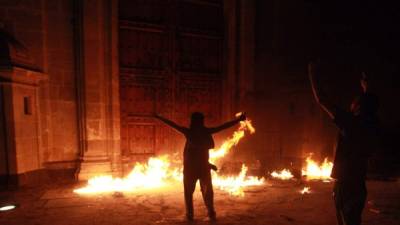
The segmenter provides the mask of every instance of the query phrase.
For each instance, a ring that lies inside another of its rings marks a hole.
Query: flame
[[[329,162],[327,158],[325,158],[322,164],[318,165],[319,164],[312,159],[311,158],[311,153],[306,159],[306,166],[302,171],[302,175],[307,177],[308,180],[314,180],[316,179],[328,181],[331,180],[330,175],[332,170],[333,164],[332,162]]]
[[[215,149],[210,149],[210,154],[209,152],[211,162],[215,162],[216,161],[227,154],[231,149],[234,146],[238,144],[240,140],[244,137],[245,133],[245,131],[249,131],[251,135],[252,134],[255,133],[255,129],[249,119],[247,119],[243,121],[240,121],[240,127],[233,133],[232,137],[226,140],[219,148]],[[235,115],[238,116],[238,114]]]
[[[311,187],[305,187],[299,192],[302,194],[307,194],[311,193],[310,188]]]
[[[111,176],[99,176],[89,179],[87,186],[82,188],[76,189],[74,191],[75,193],[84,194],[107,192],[130,192],[136,189],[145,188],[156,188],[165,186],[169,181],[174,180],[182,180],[182,172],[175,168],[170,168],[170,161],[168,156],[164,155],[157,158],[153,157],[148,160],[147,164],[137,163],[127,177],[123,178],[114,178]]]
[[[150,158],[146,164],[136,163],[136,164],[130,174],[124,178],[114,178],[111,176],[99,176],[89,179],[88,184],[84,187],[74,190],[75,193],[82,194],[91,194],[113,192],[133,192],[142,189],[147,189],[164,187],[168,185],[177,185],[177,182],[182,182],[183,178],[182,168],[179,166],[175,166],[171,165],[171,158],[167,155],[156,157]],[[264,183],[264,178],[259,178],[247,175],[248,168],[243,164],[240,173],[236,176],[223,176],[216,173],[213,174],[213,181],[214,185],[222,190],[226,191],[232,195],[239,196],[243,196],[244,194],[243,188],[248,186],[261,185]],[[222,145],[219,148],[210,150],[210,161],[213,162],[220,159],[230,152],[231,148],[238,144],[240,140],[244,137],[246,130],[252,135],[255,131],[250,120],[240,121],[240,127],[235,131],[231,137],[224,141]]]
[[[241,170],[241,171],[238,176],[235,176],[221,177],[216,174],[217,175],[213,177],[213,184],[220,188],[222,190],[226,191],[232,195],[239,196],[244,196],[244,194],[243,187],[252,186],[258,186],[263,184],[264,182],[264,178],[260,179],[254,176],[246,176],[248,168],[245,164],[243,164]]]
[[[287,169],[284,169],[278,172],[274,171],[271,174],[272,177],[283,180],[288,180],[293,178],[293,176],[291,172]]]

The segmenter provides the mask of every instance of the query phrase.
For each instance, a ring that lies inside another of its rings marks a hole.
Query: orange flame
[[[75,193],[84,194],[96,193],[109,192],[129,192],[134,191],[141,188],[153,188],[162,187],[166,185],[168,181],[175,180],[181,180],[181,171],[175,168],[170,168],[170,165],[168,156],[162,156],[155,158],[150,158],[146,164],[137,163],[133,169],[126,178],[114,178],[111,176],[97,176],[88,180],[88,186],[74,190]]]
[[[240,140],[244,137],[245,133],[245,131],[249,131],[251,135],[252,134],[255,133],[255,129],[249,119],[247,119],[243,121],[240,121],[240,127],[233,133],[232,137],[226,140],[219,148],[215,149],[210,149],[210,161],[213,162],[226,155],[230,151],[232,147],[238,144]],[[240,114],[236,114],[236,116],[240,116]]]
[[[272,177],[278,179],[285,180],[289,180],[293,178],[294,177],[291,172],[287,169],[284,169],[278,172],[274,171],[271,174]]]
[[[333,167],[333,163],[329,162],[327,158],[325,158],[322,164],[318,165],[319,164],[312,159],[311,158],[311,153],[306,159],[306,166],[302,171],[302,175],[307,177],[307,179],[311,180],[315,180],[315,179],[327,181],[331,180],[330,175]]]
[[[311,187],[305,187],[299,192],[302,194],[307,194],[311,193],[310,188]]]
[[[171,166],[170,160],[168,156],[160,156],[158,157],[150,158],[146,164],[137,163],[128,176],[124,178],[114,178],[111,176],[99,176],[89,179],[88,184],[84,187],[74,190],[75,193],[82,194],[91,194],[113,192],[133,192],[140,189],[146,189],[163,187],[177,182],[181,182],[183,178],[182,169],[183,168]],[[226,191],[233,195],[239,196],[243,196],[244,194],[243,188],[249,186],[260,185],[264,183],[264,178],[259,179],[259,178],[251,176],[247,176],[247,168],[243,163],[241,171],[237,176],[221,176],[216,173],[213,176],[213,183],[222,190]],[[240,121],[240,127],[233,134],[230,138],[225,141],[219,148],[210,150],[210,161],[214,162],[227,154],[233,146],[237,145],[240,140],[244,137],[246,130],[252,134],[255,132],[250,120]]]
[[[264,182],[264,178],[259,179],[259,178],[252,176],[246,176],[248,168],[243,164],[242,167],[241,171],[238,176],[235,176],[221,177],[216,174],[216,175],[213,179],[213,184],[214,184],[222,190],[226,191],[232,195],[239,196],[244,196],[244,192],[243,187],[252,186],[258,186],[263,184]]]

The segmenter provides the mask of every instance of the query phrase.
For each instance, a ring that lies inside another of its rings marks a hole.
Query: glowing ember
[[[287,169],[284,169],[278,172],[274,171],[271,174],[272,177],[275,178],[283,180],[288,180],[293,178],[293,176],[291,172]]]
[[[7,211],[15,209],[17,207],[14,205],[8,205],[0,207],[0,211]]]
[[[177,185],[177,182],[182,182],[183,176],[181,167],[171,165],[171,160],[167,155],[154,158],[150,158],[146,164],[137,163],[128,176],[124,178],[114,178],[111,176],[100,176],[89,179],[87,186],[74,190],[75,193],[84,194],[91,194],[113,192],[133,192],[141,189],[158,188],[173,184]],[[242,196],[244,195],[243,188],[249,186],[260,185],[264,183],[264,178],[259,179],[259,178],[251,176],[247,176],[247,167],[243,164],[241,171],[238,176],[221,176],[216,173],[213,174],[213,181],[214,185],[222,190],[226,191],[233,195]],[[245,131],[249,131],[251,134],[255,132],[250,120],[240,121],[240,126],[229,139],[226,140],[219,148],[210,150],[210,161],[214,163],[216,160],[220,159],[228,153],[232,147],[236,145],[245,135]]]
[[[302,194],[307,194],[311,193],[310,188],[311,187],[305,187],[299,192]]]
[[[333,163],[329,162],[327,158],[325,158],[322,164],[318,165],[318,163],[311,159],[311,155],[307,157],[306,161],[307,165],[306,166],[302,171],[302,175],[307,177],[308,180],[313,180],[317,179],[327,181],[331,180],[330,176],[333,165]]]

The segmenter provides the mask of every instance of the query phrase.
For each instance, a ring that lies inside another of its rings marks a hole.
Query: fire
[[[238,176],[235,176],[221,177],[216,174],[213,178],[213,184],[220,188],[222,190],[226,191],[232,195],[239,196],[244,196],[244,194],[243,187],[252,186],[258,186],[263,184],[264,182],[264,178],[259,179],[259,178],[252,176],[246,176],[248,168],[243,163],[241,171]]]
[[[272,177],[275,178],[283,180],[288,180],[293,178],[294,177],[291,172],[287,169],[284,169],[278,172],[274,171],[271,174]]]
[[[210,150],[210,162],[214,162],[224,156],[230,151],[232,147],[238,144],[240,140],[244,137],[245,133],[245,131],[249,131],[251,135],[252,134],[255,133],[255,129],[252,124],[250,120],[246,119],[245,121],[240,121],[240,127],[233,133],[232,137],[225,141],[224,142],[219,148]],[[238,115],[239,114],[235,115],[238,116]]]
[[[307,194],[311,193],[310,188],[311,187],[305,187],[299,192],[302,194]]]
[[[75,193],[82,194],[91,194],[113,192],[133,192],[142,189],[147,189],[164,187],[168,185],[175,185],[183,180],[182,167],[172,165],[171,160],[169,156],[162,156],[150,158],[146,164],[137,163],[129,175],[124,178],[114,178],[111,176],[100,176],[89,179],[87,186],[74,190]],[[248,169],[243,163],[240,174],[236,176],[223,176],[216,173],[213,174],[213,182],[215,186],[235,196],[243,196],[244,194],[243,188],[248,186],[261,185],[264,183],[264,179],[246,175]],[[222,145],[219,148],[210,150],[210,161],[213,163],[229,153],[232,147],[238,144],[240,140],[244,137],[246,130],[251,134],[255,132],[250,120],[240,121],[240,127],[235,131],[231,137],[224,141]]]
[[[182,176],[182,172],[176,168],[172,168],[170,165],[170,161],[168,156],[162,156],[155,158],[150,158],[147,163],[148,164],[137,163],[133,169],[126,178],[114,178],[111,176],[100,176],[89,179],[87,187],[80,188],[73,191],[76,193],[85,194],[107,192],[131,192],[141,188],[153,188],[162,187],[168,184],[169,181],[177,180],[181,180]]]
[[[325,158],[322,164],[318,165],[319,164],[312,159],[311,160],[311,155],[309,155],[306,160],[307,165],[306,166],[302,171],[302,175],[307,177],[307,179],[312,180],[316,179],[328,181],[331,180],[330,175],[332,170],[333,164],[332,162],[329,162],[327,158]]]

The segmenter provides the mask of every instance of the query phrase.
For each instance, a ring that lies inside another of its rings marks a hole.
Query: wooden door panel
[[[168,36],[163,32],[159,30],[154,30],[150,31],[130,29],[125,26],[130,26],[126,23],[120,25],[124,27],[120,31],[120,66],[124,68],[134,68],[152,70],[163,70],[167,68],[168,64]]]
[[[214,124],[220,122],[222,99],[222,79],[223,13],[221,0],[120,0],[119,56],[120,62],[120,96],[121,118],[121,147],[123,155],[133,159],[137,156],[148,155],[176,150],[177,146],[181,146],[183,138],[179,138],[178,134],[152,117],[153,114],[158,113],[186,126],[191,113],[195,111],[202,111],[207,117],[207,124]]]
[[[178,56],[177,63],[179,72],[197,72],[198,74],[205,73],[221,75],[222,67],[222,39],[213,36],[199,37],[192,34],[188,34],[180,33],[178,41]]]
[[[167,20],[168,16],[168,12],[170,1],[168,0],[119,0],[119,14],[120,20],[126,20],[145,23],[154,24],[165,24]]]
[[[181,79],[179,86],[179,94],[177,100],[177,104],[183,106],[180,111],[177,115],[181,121],[187,121],[189,117],[192,112],[202,112],[206,117],[207,124],[215,124],[219,122],[221,118],[221,81],[217,79],[202,80],[191,78],[187,78],[185,79]]]
[[[130,72],[122,71],[120,75],[120,87],[121,115],[122,117],[133,116],[150,116],[157,112],[162,114],[169,113],[172,108],[172,95],[170,87],[170,82],[168,78],[161,78],[166,75],[162,73],[156,73],[158,77],[149,77],[146,75],[142,75],[128,74]]]
[[[179,13],[178,14],[178,26],[186,29],[195,30],[202,33],[216,33],[221,34],[223,30],[223,20],[222,5],[222,1],[203,1],[203,4],[196,4],[196,2],[190,1],[183,1],[179,1],[178,8]]]
[[[128,115],[150,115],[155,112],[156,99],[155,98],[155,87],[150,87],[135,85],[131,85],[122,88],[122,92],[124,99],[122,109],[124,114]]]
[[[132,154],[152,154],[154,153],[155,143],[155,125],[153,124],[137,124],[133,123],[128,125],[129,147],[129,153]]]

